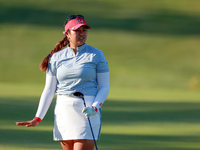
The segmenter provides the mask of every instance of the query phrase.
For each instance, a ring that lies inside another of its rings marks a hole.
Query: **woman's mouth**
[[[80,36],[79,40],[83,40],[85,38],[81,37]]]

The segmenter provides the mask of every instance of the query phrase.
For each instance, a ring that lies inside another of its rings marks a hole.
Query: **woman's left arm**
[[[104,72],[106,73],[97,73],[97,81],[99,89],[99,90],[96,96],[93,104],[91,105],[97,108],[97,110],[100,108],[106,99],[108,95],[110,86],[109,76],[109,72]]]

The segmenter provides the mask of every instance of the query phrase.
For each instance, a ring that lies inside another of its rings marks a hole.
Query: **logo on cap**
[[[76,23],[84,23],[84,21],[82,20],[75,20]]]

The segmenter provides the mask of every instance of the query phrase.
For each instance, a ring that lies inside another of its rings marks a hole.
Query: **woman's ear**
[[[69,40],[70,38],[69,33],[67,32],[64,34],[66,35]]]

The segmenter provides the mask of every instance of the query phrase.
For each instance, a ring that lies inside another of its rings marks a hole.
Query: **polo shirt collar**
[[[78,47],[77,48],[78,53],[79,52],[83,50],[85,48],[86,44],[85,42],[84,44]]]
[[[77,52],[80,52],[85,49],[85,48],[87,44],[85,42],[84,44],[78,47],[77,48]],[[70,47],[67,48],[71,51],[72,51],[74,50]]]

